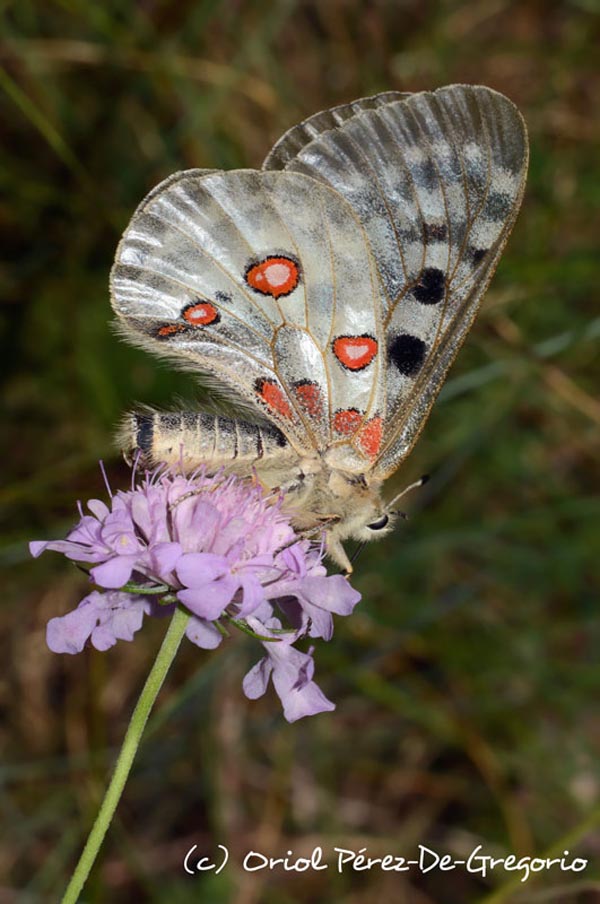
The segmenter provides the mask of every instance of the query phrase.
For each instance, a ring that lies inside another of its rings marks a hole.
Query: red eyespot
[[[378,343],[374,338],[368,335],[363,335],[359,336],[341,336],[334,339],[332,346],[335,356],[345,368],[354,371],[361,370],[369,365],[376,355],[378,350]]]
[[[220,321],[220,316],[219,312],[215,306],[209,302],[198,302],[190,305],[183,309],[182,316],[187,322],[193,326],[205,326]]]
[[[341,409],[335,412],[333,419],[333,427],[336,432],[345,436],[349,436],[355,433],[359,428],[362,422],[364,416],[355,408]]]
[[[155,335],[158,338],[167,338],[175,334],[185,331],[186,327],[182,324],[176,323],[166,324],[160,327],[156,330]]]
[[[294,387],[295,394],[302,409],[311,417],[317,418],[322,417],[324,412],[323,395],[321,389],[317,383],[310,381],[303,381],[295,384]]]
[[[263,294],[277,298],[291,293],[299,283],[299,267],[295,260],[282,256],[269,256],[262,261],[249,267],[245,275],[246,282],[253,289]]]
[[[267,379],[259,379],[256,384],[256,390],[261,399],[274,411],[286,418],[291,418],[292,411],[289,403],[281,389],[275,381]]]
[[[356,441],[359,448],[368,458],[375,458],[377,455],[381,446],[383,431],[383,422],[381,416],[376,416],[367,421],[358,434]]]

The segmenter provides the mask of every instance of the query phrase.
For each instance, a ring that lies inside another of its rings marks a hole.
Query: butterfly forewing
[[[527,166],[527,139],[523,121],[515,107],[501,95],[484,87],[452,86],[438,91],[393,99],[377,107],[359,111],[333,129],[321,133],[286,160],[285,171],[295,171],[323,181],[341,194],[358,214],[374,254],[385,301],[384,321],[387,361],[387,397],[381,446],[375,472],[385,477],[411,449],[451,363],[473,319],[515,219],[521,201]]]
[[[204,374],[279,427],[299,452],[326,448],[339,442],[349,446],[364,424],[385,406],[380,348],[384,345],[377,273],[363,227],[345,200],[326,186],[298,173],[236,171],[227,173],[182,173],[158,187],[137,211],[120,244],[112,274],[113,305],[128,336]],[[348,467],[363,467],[368,459],[359,443],[357,464],[350,464],[356,453],[348,451]]]

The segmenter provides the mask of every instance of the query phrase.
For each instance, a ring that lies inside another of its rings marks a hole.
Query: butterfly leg
[[[292,521],[293,526],[303,536],[314,541],[325,533],[325,551],[328,557],[341,567],[346,576],[353,572],[353,566],[344,549],[341,542],[333,532],[340,519],[340,515],[309,512],[302,516],[313,524],[309,527],[300,523]]]
[[[346,577],[349,577],[353,572],[353,566],[345,551],[341,542],[338,538],[328,534],[327,538],[326,549],[327,555],[341,567]]]

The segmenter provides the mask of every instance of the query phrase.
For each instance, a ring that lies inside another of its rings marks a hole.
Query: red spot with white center
[[[182,312],[182,316],[186,322],[193,326],[204,326],[218,322],[220,318],[219,310],[210,302],[197,302],[186,307]]]
[[[290,418],[292,414],[292,410],[288,400],[282,390],[274,380],[266,379],[257,380],[256,389],[259,396],[267,405],[272,410],[283,417]]]
[[[322,418],[324,413],[323,395],[321,389],[317,383],[310,381],[303,381],[294,384],[294,391],[300,405],[304,412],[311,417],[316,418]]]
[[[375,416],[365,423],[358,434],[356,442],[360,450],[369,458],[375,458],[379,452],[381,445],[383,433],[383,422],[381,416]]]
[[[366,335],[359,336],[341,336],[334,339],[332,346],[334,354],[343,366],[348,369],[354,371],[358,371],[363,369],[369,365],[376,356],[378,349],[378,343],[372,336]]]
[[[246,270],[245,278],[248,285],[253,289],[263,294],[276,298],[289,294],[297,287],[299,280],[299,267],[296,261],[291,258],[280,256],[270,256]]]
[[[341,409],[335,412],[333,419],[333,427],[336,432],[344,436],[350,436],[358,430],[363,420],[363,415],[355,408]]]

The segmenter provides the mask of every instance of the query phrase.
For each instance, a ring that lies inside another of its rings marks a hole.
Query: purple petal
[[[306,598],[315,606],[340,615],[349,615],[361,598],[361,594],[352,587],[343,575],[334,575],[327,577],[305,577],[299,582],[298,587],[302,596]]]
[[[223,638],[218,629],[208,621],[192,616],[185,631],[187,638],[202,649],[213,649],[219,646]]]
[[[259,629],[257,633],[265,633],[263,626],[267,624],[273,617],[273,606],[265,599],[254,612],[252,617],[257,621],[257,625]]]
[[[214,541],[219,532],[221,521],[221,515],[216,507],[206,500],[199,497],[192,497],[189,501],[193,509],[187,516],[187,528],[184,535],[178,538],[186,550],[198,549],[200,538],[202,549],[213,548]],[[188,504],[186,499],[182,506]],[[175,508],[176,513],[179,507]]]
[[[242,540],[242,548],[247,537],[252,534],[253,528],[245,519],[238,517],[233,517],[225,523],[214,539],[212,546],[214,551],[224,555],[231,554],[232,549]]]
[[[69,533],[67,537],[69,541],[95,547],[104,547],[100,537],[102,527],[102,523],[94,517],[88,515],[84,515],[75,527]]]
[[[335,710],[335,704],[326,697],[316,683],[311,681],[301,689],[288,689],[287,685],[278,686],[279,682],[275,673],[273,679],[274,687],[280,698],[284,708],[284,715],[287,721],[291,723],[301,718],[322,712]]]
[[[130,503],[131,516],[137,527],[149,544],[164,542],[169,542],[172,538],[168,518],[166,492],[156,487],[149,487],[146,495],[135,493],[132,497]]]
[[[177,596],[179,600],[197,616],[213,621],[221,615],[226,606],[230,604],[235,593],[239,586],[239,582],[234,578],[227,576],[220,580],[192,589],[186,589],[178,591]]]
[[[135,534],[133,522],[127,512],[117,511],[109,514],[104,521],[101,532],[101,536],[102,542],[120,555],[129,555],[134,554],[141,549],[141,545]]]
[[[49,544],[48,541],[31,541],[29,544],[29,550],[31,555],[36,558],[40,556],[48,547]]]
[[[273,665],[272,679],[274,687],[284,707],[284,715],[287,721],[292,722],[305,716],[335,709],[335,705],[327,698],[312,679],[314,665],[311,653],[302,653],[285,642],[263,644]]]
[[[108,515],[110,510],[106,504],[100,500],[92,499],[87,501],[87,506],[94,516],[96,518],[101,521]]]
[[[272,531],[270,536],[268,545],[261,543],[266,549],[280,549],[289,545],[295,539],[296,535],[290,525],[285,521],[283,517],[279,512],[278,519],[275,523],[271,520],[274,516],[272,511],[269,517],[269,524]]]
[[[311,680],[314,669],[311,655],[302,653],[290,645],[268,645],[273,648],[269,650],[274,661],[273,678],[273,684],[284,708],[284,716],[288,721],[292,722],[300,718],[320,712],[334,709],[335,705],[327,699],[318,686]]]
[[[113,646],[119,640],[132,641],[135,633],[141,628],[144,614],[143,598],[139,598],[132,604],[125,604],[121,607],[117,606],[112,606],[101,619],[101,624],[92,631],[91,638],[92,645],[101,652]],[[123,597],[128,598],[123,593]]]
[[[252,613],[264,602],[265,598],[264,590],[260,581],[253,573],[243,574],[238,575],[240,584],[242,589],[242,601],[239,612],[240,616],[245,616]]]
[[[75,561],[86,562],[96,562],[101,561],[107,557],[108,552],[103,546],[98,550],[67,540],[58,540],[56,541],[33,541],[30,544],[30,551],[33,556],[37,557],[45,550],[55,551],[63,554],[68,558]]]
[[[289,597],[285,599],[276,599],[278,609],[285,615],[286,620],[292,628],[294,628],[298,635],[304,632],[306,628],[308,619],[307,607],[302,605],[298,599],[294,597]],[[262,614],[263,609],[259,609],[254,613],[257,618],[264,620]]]
[[[263,695],[267,689],[269,678],[273,670],[273,665],[269,657],[264,657],[250,669],[244,678],[242,684],[243,690],[246,696],[250,699],[257,699]]]
[[[102,605],[102,595],[95,591],[79,603],[78,608],[61,617],[52,618],[48,623],[46,633],[47,646],[54,652],[73,654],[81,652],[86,642],[98,620],[98,612]]]
[[[282,578],[282,569],[275,564],[273,555],[262,554],[248,558],[244,558],[241,564],[232,561],[229,555],[227,557],[228,561],[232,562],[232,566],[235,566],[236,573],[240,575],[252,574],[259,580],[261,584],[270,584]]]
[[[183,553],[182,547],[179,543],[171,542],[166,542],[153,545],[150,550],[150,557],[151,567],[159,577],[168,576],[174,570],[176,565]]]
[[[296,681],[293,687],[294,690],[300,690],[310,683],[314,675],[315,668],[313,655],[314,647],[310,647],[310,648],[303,663],[299,667]]]
[[[139,558],[134,555],[128,555],[124,556],[116,556],[103,563],[91,569],[90,573],[95,583],[102,587],[109,589],[117,589],[123,586],[130,579],[134,566]]]
[[[310,628],[309,635],[312,637],[321,637],[327,641],[331,639],[333,635],[333,628],[334,628],[332,615],[327,611],[309,603],[301,598],[299,601],[304,611],[306,619],[310,619]]]
[[[148,498],[140,493],[135,493],[132,497],[130,503],[130,510],[132,519],[141,531],[147,540],[151,533],[153,524],[150,512],[150,506]]]
[[[294,573],[300,576],[305,576],[306,572],[305,555],[300,542],[286,549],[281,554],[281,558],[286,567]]]
[[[211,553],[188,553],[181,556],[177,564],[176,573],[182,584],[190,588],[200,587],[228,573],[229,566],[225,558]]]

